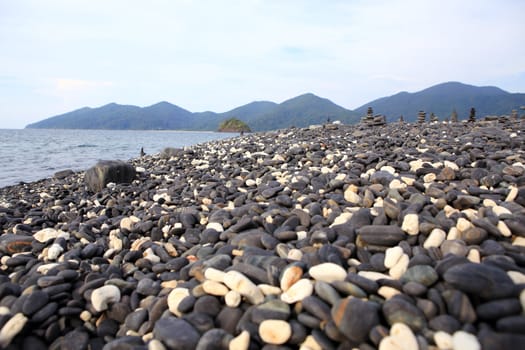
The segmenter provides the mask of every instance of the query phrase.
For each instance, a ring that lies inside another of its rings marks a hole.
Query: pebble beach
[[[62,172],[53,178],[0,189],[0,349],[149,349],[267,349],[361,349],[402,350],[449,349],[525,349],[525,119],[502,118],[476,122],[392,123],[384,125],[323,125],[251,134],[179,149],[169,148],[160,153],[129,160],[137,175],[128,183],[110,183],[99,191],[89,190],[82,172]]]

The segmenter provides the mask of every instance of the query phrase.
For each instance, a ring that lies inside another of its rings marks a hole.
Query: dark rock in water
[[[379,323],[379,305],[375,303],[352,297],[349,297],[341,300],[332,307],[331,314],[333,320],[340,331],[343,334],[349,339],[356,342],[361,342],[366,340],[371,329]]]
[[[486,299],[502,298],[514,296],[518,293],[517,287],[504,270],[483,264],[467,263],[453,266],[444,273],[444,280],[464,292],[474,294]]]
[[[93,192],[100,192],[108,183],[112,182],[117,184],[122,183],[131,183],[134,179],[136,175],[136,169],[130,164],[116,160],[108,160],[104,161],[100,161],[94,166],[88,169],[85,173],[85,181],[89,189]]]
[[[170,349],[178,350],[191,349],[195,349],[200,339],[200,335],[194,327],[186,321],[175,317],[169,316],[158,320],[155,324],[153,332],[155,338],[158,339]]]

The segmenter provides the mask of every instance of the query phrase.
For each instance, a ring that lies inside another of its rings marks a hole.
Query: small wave
[[[78,147],[76,148],[94,148],[99,146],[92,144],[81,144],[76,146]]]

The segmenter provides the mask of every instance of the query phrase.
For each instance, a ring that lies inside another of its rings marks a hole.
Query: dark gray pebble
[[[196,348],[200,338],[200,336],[196,329],[189,323],[185,320],[174,317],[166,317],[158,320],[155,324],[153,331],[154,337],[159,340],[170,349],[178,350],[191,349]]]

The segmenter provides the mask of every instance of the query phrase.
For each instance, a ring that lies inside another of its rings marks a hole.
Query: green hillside
[[[388,121],[396,121],[402,114],[406,122],[414,122],[419,111],[423,110],[429,115],[433,112],[441,120],[449,118],[453,110],[457,111],[459,119],[468,119],[470,108],[475,107],[478,118],[488,115],[509,115],[513,109],[518,109],[525,104],[525,93],[509,93],[496,87],[480,87],[454,82],[448,82],[431,87],[415,93],[401,92],[395,95],[378,99],[365,104],[355,110],[361,115],[365,115],[368,107],[372,107],[375,113],[386,115]]]

